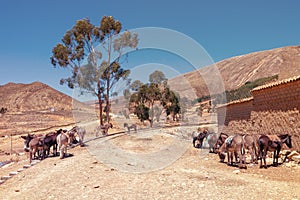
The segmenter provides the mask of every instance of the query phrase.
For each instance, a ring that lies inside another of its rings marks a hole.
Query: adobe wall
[[[225,106],[217,108],[218,116],[220,111],[226,109],[225,124],[219,124],[219,132],[223,131],[223,132],[231,134],[236,133],[259,134],[279,134],[288,133],[292,135],[293,150],[300,151],[300,78],[297,80],[273,86],[263,88],[256,90],[255,88],[252,92],[253,98],[251,101],[231,103]],[[247,119],[247,113],[249,114]]]
[[[230,121],[239,120],[249,120],[250,118],[251,112],[253,109],[253,98],[249,99],[248,99],[237,102],[235,102],[228,104],[227,105],[217,109],[218,111],[218,122],[222,121],[219,119],[223,118],[224,120],[224,113],[226,116],[224,121],[224,125],[228,125]]]
[[[254,90],[253,89],[252,94],[254,98],[253,107],[254,111],[260,112],[258,111],[275,110],[284,111],[293,110],[295,109],[300,110],[300,80],[296,81],[290,82],[272,87],[258,90]]]

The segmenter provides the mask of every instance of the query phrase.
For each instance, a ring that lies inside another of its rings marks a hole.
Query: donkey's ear
[[[19,136],[22,138],[23,138],[25,141],[27,137],[25,136]]]

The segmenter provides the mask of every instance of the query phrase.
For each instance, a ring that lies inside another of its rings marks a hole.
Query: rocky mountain
[[[290,46],[247,54],[226,59],[216,63],[214,66],[208,66],[182,75],[169,80],[169,84],[179,93],[192,99],[196,97],[199,97],[210,94],[209,90],[214,91],[216,87],[222,87],[221,83],[217,82],[216,75],[220,74],[224,87],[227,90],[236,89],[249,81],[253,81],[260,78],[272,76],[278,74],[279,80],[295,76],[300,74],[300,46]]]

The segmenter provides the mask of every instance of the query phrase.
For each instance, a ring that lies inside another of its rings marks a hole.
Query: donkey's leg
[[[274,159],[275,163],[274,161],[274,166],[278,166],[278,161],[280,150],[280,148],[277,148],[274,153]]]
[[[29,151],[29,162],[30,160],[29,164],[31,164],[32,160],[32,158],[33,154],[31,148]]]
[[[230,156],[231,156],[228,150],[227,153],[227,158],[228,160],[227,165],[230,165]]]
[[[249,162],[254,163],[255,159],[254,153],[254,149],[251,147],[249,147],[249,151],[251,156],[251,161]]]
[[[273,153],[273,166],[276,166],[276,159],[277,149],[275,149]]]
[[[60,159],[63,159],[64,157],[64,150],[65,146],[63,143],[60,147]]]
[[[267,149],[265,149],[263,155],[264,164],[264,168],[267,168],[266,157],[267,153]]]

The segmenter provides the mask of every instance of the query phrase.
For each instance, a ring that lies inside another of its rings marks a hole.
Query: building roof
[[[270,83],[260,86],[257,87],[251,90],[251,92],[253,91],[257,91],[269,88],[283,84],[284,84],[295,81],[300,80],[300,75],[292,77],[291,78],[285,79],[278,81]]]
[[[234,104],[241,103],[253,100],[253,97],[249,97],[247,98],[241,99],[230,102],[226,104],[218,105],[217,108],[228,106]]]

